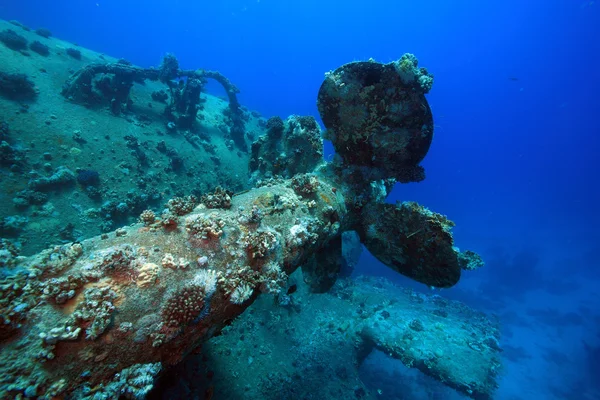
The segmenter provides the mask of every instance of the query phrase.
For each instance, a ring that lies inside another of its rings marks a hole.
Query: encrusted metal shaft
[[[136,224],[107,235],[55,248],[20,262],[22,272],[2,283],[2,312],[6,316],[1,327],[1,336],[7,339],[0,364],[0,389],[4,395],[29,392],[45,398],[77,391],[77,396],[93,390],[122,390],[137,398],[150,388],[152,380],[148,376],[146,384],[119,381],[117,372],[130,368],[159,372],[158,364],[173,364],[244,311],[259,292],[277,292],[285,284],[287,275],[338,235],[347,213],[343,198],[335,188],[311,175],[272,186],[254,189],[230,199],[226,192],[217,193],[211,205],[227,208],[212,209],[202,205],[191,212],[194,198],[174,200],[159,219],[147,213],[143,217],[145,224]]]

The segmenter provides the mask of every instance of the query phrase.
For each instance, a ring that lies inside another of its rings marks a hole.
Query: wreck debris
[[[226,92],[229,100],[229,116],[231,121],[230,136],[239,148],[246,151],[243,112],[237,98],[238,88],[234,85],[223,75],[217,71],[195,70],[181,70],[175,57],[167,54],[160,68],[143,68],[134,66],[127,62],[121,61],[115,63],[103,64],[95,63],[87,65],[74,73],[63,86],[62,95],[68,99],[86,105],[103,104],[106,98],[110,103],[111,111],[117,115],[131,107],[130,92],[134,82],[141,82],[145,80],[160,81],[167,84],[171,92],[171,100],[166,106],[165,113],[171,123],[182,129],[190,129],[200,105],[200,93],[206,79],[213,79],[222,85]],[[167,101],[163,95],[157,95],[161,101]]]

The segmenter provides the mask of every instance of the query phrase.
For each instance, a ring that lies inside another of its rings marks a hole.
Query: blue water
[[[4,0],[0,6],[1,18],[19,20],[31,26],[47,26],[56,36],[143,66],[158,65],[165,52],[176,53],[183,67],[217,69],[230,78],[241,89],[240,102],[266,116],[297,114],[317,115],[316,96],[324,73],[347,62],[371,57],[386,63],[409,51],[436,76],[429,98],[436,124],[435,140],[424,164],[428,176],[424,182],[396,187],[389,200],[416,200],[456,221],[456,242],[481,253],[488,264],[484,269],[465,275],[458,286],[444,293],[501,316],[504,325],[505,369],[497,399],[600,399],[600,351],[592,352],[600,346],[600,218],[597,207],[600,203],[600,130],[598,121],[600,86],[600,2],[577,0],[431,1],[283,0],[224,1],[54,0]],[[359,268],[362,273],[382,274],[411,285],[366,254]]]

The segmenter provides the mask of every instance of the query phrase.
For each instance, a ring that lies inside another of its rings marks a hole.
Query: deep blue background
[[[460,285],[471,289],[484,280],[489,291],[500,285],[506,289],[493,295],[505,300],[542,287],[548,292],[557,292],[564,281],[578,280],[578,290],[598,291],[600,240],[600,160],[600,4],[579,0],[434,1],[348,0],[173,1],[107,0],[4,0],[0,6],[0,18],[20,20],[33,27],[47,26],[57,36],[143,66],[158,65],[166,52],[175,53],[184,68],[219,69],[241,89],[240,102],[264,115],[316,114],[316,95],[325,73],[347,62],[371,57],[386,63],[406,52],[414,53],[436,78],[429,97],[436,123],[435,141],[424,163],[428,176],[423,183],[398,186],[389,200],[416,200],[455,219],[457,244],[481,252],[489,262],[488,268],[468,275]],[[366,255],[360,268],[388,275],[387,270]]]

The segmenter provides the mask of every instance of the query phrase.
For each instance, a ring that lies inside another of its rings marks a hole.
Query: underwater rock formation
[[[354,229],[368,249],[383,262],[399,272],[428,285],[446,287],[454,285],[460,277],[459,253],[454,247],[449,228],[451,224],[445,217],[409,202],[395,206],[382,204],[399,172],[397,165],[374,165],[378,179],[372,179],[364,159],[342,158],[342,162],[298,168],[290,179],[265,180],[261,186],[232,196],[226,190],[219,190],[197,207],[195,198],[175,202],[158,217],[147,212],[139,223],[80,242],[55,247],[13,263],[13,273],[0,281],[0,336],[2,351],[0,362],[0,397],[21,395],[49,399],[60,395],[81,398],[144,397],[161,368],[177,363],[243,312],[261,292],[278,293],[285,287],[288,275],[301,266],[312,276],[313,290],[320,291],[331,289],[342,266],[341,234]],[[90,95],[92,77],[98,73],[128,74],[137,79],[161,79],[159,70],[143,69],[118,63],[88,66],[74,75],[65,88],[65,96]],[[383,126],[381,132],[371,131],[374,146],[380,133],[388,144],[376,150],[385,159],[391,159],[399,146],[394,141],[400,138]],[[402,109],[418,109],[424,89],[413,85],[410,90],[421,91],[421,96],[406,96],[395,100]],[[361,140],[333,141],[338,152],[340,143],[360,154],[365,146]],[[398,91],[407,90],[401,80],[392,75],[389,81],[379,80],[381,85],[399,85]],[[210,77],[211,72],[184,72],[188,76]],[[426,113],[412,116],[411,124],[417,124],[418,117],[428,121]],[[364,331],[365,341],[378,339],[373,332]],[[345,128],[348,137],[360,134]],[[75,175],[71,172],[69,182],[75,182]],[[425,156],[421,154],[407,159],[414,160]],[[392,246],[380,245],[388,240]]]
[[[46,45],[42,43],[39,41],[35,41],[30,44],[29,48],[34,52],[40,55],[45,57],[49,55],[50,55],[50,48]]]
[[[52,32],[48,29],[42,27],[35,30],[35,33],[40,36],[47,39],[48,38],[52,36]]]
[[[472,398],[492,400],[501,368],[498,321],[457,302],[432,294],[425,294],[395,286],[383,278],[365,277],[339,280],[328,293],[319,295],[310,294],[301,277],[294,274],[289,278],[298,289],[293,295],[278,295],[276,306],[271,296],[262,296],[217,337],[204,344],[200,354],[192,355],[161,378],[148,399],[203,398],[205,391],[213,391],[216,399],[276,400],[281,399],[365,399],[390,398],[366,387],[359,376],[359,367],[372,351],[378,350]],[[399,393],[414,389],[399,386]]]
[[[27,75],[19,73],[7,73],[0,71],[0,95],[12,100],[31,100],[35,98],[37,94],[34,83],[31,81]]]
[[[6,29],[0,33],[0,41],[7,47],[11,49],[17,51],[24,50],[27,48],[28,40],[11,29]]]

